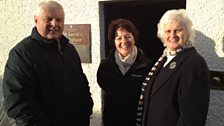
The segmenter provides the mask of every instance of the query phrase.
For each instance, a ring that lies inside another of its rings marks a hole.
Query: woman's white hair
[[[177,21],[183,24],[186,29],[187,34],[188,34],[187,42],[193,44],[195,33],[193,28],[191,27],[193,26],[192,22],[189,17],[188,18],[187,11],[184,9],[172,9],[174,10],[169,10],[165,12],[163,16],[161,18],[157,26],[158,29],[157,34],[158,38],[160,38],[163,43],[164,31],[165,33],[164,28],[165,25],[174,21]]]

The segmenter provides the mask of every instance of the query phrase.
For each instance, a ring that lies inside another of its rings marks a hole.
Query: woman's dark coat
[[[49,41],[41,37],[37,32],[36,28],[34,28],[31,35],[20,42],[10,51],[9,58],[7,62],[3,82],[4,104],[8,115],[16,120],[17,126],[88,126],[89,119],[92,112],[93,102],[89,90],[88,81],[82,69],[80,59],[74,47],[68,43],[68,40],[63,35],[60,39],[61,48],[59,49],[56,40]]]
[[[97,81],[99,85],[103,90],[104,91],[103,98],[103,108],[104,106],[103,113],[103,120],[104,126],[135,126],[136,114],[137,107],[140,94],[141,90],[140,90],[142,83],[144,80],[152,65],[151,61],[148,60],[138,48],[138,50],[137,59],[124,76],[119,69],[118,65],[115,63],[114,52],[116,51],[112,51],[108,57],[104,60],[102,60],[97,73]]]
[[[205,124],[208,109],[209,101],[209,93],[210,77],[207,65],[203,58],[198,54],[194,48],[185,50],[179,54],[164,68],[163,67],[159,73],[162,63],[160,65],[150,81],[149,82],[146,91],[144,95],[144,99],[143,126],[204,126]]]

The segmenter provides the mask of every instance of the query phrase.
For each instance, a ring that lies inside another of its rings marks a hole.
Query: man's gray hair
[[[49,0],[51,1],[48,0],[44,0],[46,1],[43,1],[40,3],[39,4],[36,12],[35,15],[39,15],[41,10],[42,10],[42,8],[47,6],[53,8],[61,9],[63,12],[64,14],[64,10],[62,6],[62,5],[55,1]]]

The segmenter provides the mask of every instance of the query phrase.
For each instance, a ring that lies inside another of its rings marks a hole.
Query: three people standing
[[[166,47],[162,55],[152,68],[152,62],[145,57],[141,49],[135,46],[138,40],[138,30],[131,21],[124,19],[117,19],[111,22],[108,31],[108,37],[114,48],[106,59],[102,60],[97,72],[97,81],[99,85],[104,91],[103,96],[104,101],[103,108],[103,126],[183,126],[187,125],[194,126],[204,126],[208,110],[210,77],[207,65],[203,58],[197,52],[192,44],[194,36],[191,21],[188,17],[185,10],[181,9],[179,10],[170,10],[165,13],[158,24],[158,36]],[[11,50],[9,56],[5,69],[3,81],[4,105],[8,115],[16,120],[18,126],[34,125],[41,126],[89,126],[89,120],[92,113],[93,102],[90,93],[87,79],[82,69],[80,59],[75,49],[62,34],[64,29],[64,11],[62,7],[59,3],[52,1],[47,1],[39,3],[38,12],[34,19],[35,25],[30,36],[26,37]]]

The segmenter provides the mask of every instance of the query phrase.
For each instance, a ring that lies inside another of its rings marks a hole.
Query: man
[[[52,1],[46,1],[40,3],[38,7],[38,13],[34,16],[35,26],[32,31],[31,35],[27,37],[17,44],[10,52],[8,60],[5,69],[3,83],[4,103],[7,113],[10,117],[14,118],[18,126],[89,126],[89,120],[92,113],[93,102],[90,93],[87,79],[82,69],[80,59],[75,49],[68,41],[69,41],[66,37],[62,35],[64,28],[64,11],[62,7],[59,3]]]

